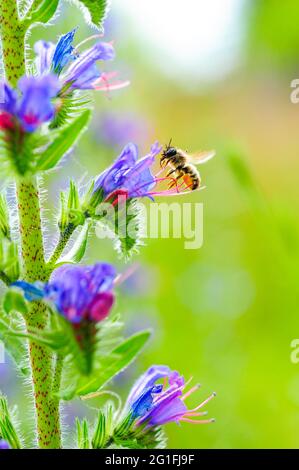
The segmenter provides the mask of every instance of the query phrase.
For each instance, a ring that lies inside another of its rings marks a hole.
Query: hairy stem
[[[7,81],[15,87],[19,79],[25,72],[25,56],[24,52],[25,34],[25,30],[18,17],[17,4],[16,0],[0,0],[0,29],[2,44],[2,49],[5,72]]]
[[[43,238],[41,224],[39,196],[36,180],[34,176],[19,178],[16,183],[20,232],[24,278],[27,282],[46,281],[48,276],[44,256]],[[34,341],[30,341],[29,346],[36,416],[37,437],[40,448],[61,448],[59,414],[59,403],[57,399],[53,399],[52,393],[53,379],[53,359],[49,349],[38,344]],[[19,79],[25,72],[25,29],[19,20],[16,0],[0,0],[0,31],[2,43],[3,57],[6,79],[11,85],[15,87]],[[49,314],[46,306],[41,302],[34,302],[29,312],[25,317],[28,333],[34,328],[44,329],[47,325]]]
[[[53,358],[49,349],[31,340],[29,345],[35,403],[38,441],[40,448],[61,448],[60,428],[59,405],[58,400],[53,398]],[[47,271],[45,262],[40,214],[39,197],[38,190],[34,178],[21,178],[17,184],[17,194],[19,214],[19,221],[24,271],[24,279],[29,282],[42,281],[47,281]],[[41,302],[34,302],[26,318],[27,329],[29,333],[35,328],[44,329],[48,324],[48,318],[49,314],[46,306]]]
[[[47,264],[49,269],[49,273],[54,268],[55,264],[58,260],[63,252],[74,231],[77,227],[77,226],[71,223],[69,223],[65,229],[60,233],[60,236],[56,247],[50,259]]]
[[[60,391],[61,380],[62,376],[63,366],[63,360],[64,360],[63,356],[62,356],[58,354],[56,357],[55,367],[53,381],[52,393],[54,394]]]

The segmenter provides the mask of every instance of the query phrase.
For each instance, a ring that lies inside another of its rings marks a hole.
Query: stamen
[[[92,85],[95,90],[101,91],[106,90],[107,92],[119,89],[121,89],[130,85],[130,81],[129,80],[123,81],[117,81],[113,83],[109,83],[109,80],[114,78],[118,75],[116,71],[107,73],[103,72],[101,76],[97,79],[94,81]]]
[[[182,422],[186,422],[196,424],[209,424],[215,422],[215,419],[213,418],[205,420],[194,420],[186,418],[181,418],[180,421]]]
[[[185,388],[190,384],[193,379],[193,376],[191,376],[185,384]],[[198,384],[199,386],[201,385],[199,384]]]
[[[151,183],[152,183],[152,181],[148,181],[142,184],[142,185],[135,189],[136,192],[140,191],[143,187],[145,187]],[[162,178],[158,178],[154,180],[155,184],[156,184],[161,181],[164,181],[172,178],[167,177],[164,177]],[[154,193],[153,192],[149,192],[149,193],[146,194],[148,195],[154,195]],[[166,190],[165,192],[167,192]]]
[[[96,39],[101,38],[105,35],[103,33],[99,33],[99,34],[92,35],[86,38],[78,44],[76,45],[76,49],[80,48],[83,45],[90,41]]]
[[[189,411],[193,412],[196,411],[201,408],[203,407],[211,400],[216,396],[216,394],[214,391],[209,397],[193,409]]]
[[[162,168],[158,171],[159,172],[155,174],[155,178],[159,176],[164,170],[164,168]]]
[[[204,412],[189,412],[185,413],[184,417],[185,416],[203,416],[208,414],[208,412],[206,411],[202,411]]]
[[[193,387],[186,393],[182,396],[182,400],[184,400],[200,388],[200,384],[197,384]]]
[[[137,262],[130,267],[123,273],[120,274],[115,278],[114,283],[115,286],[124,283],[130,276],[134,274],[139,267],[139,265]]]

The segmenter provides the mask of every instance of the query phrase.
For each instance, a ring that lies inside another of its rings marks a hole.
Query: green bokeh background
[[[203,88],[199,86],[190,92],[173,80],[164,77],[139,41],[129,19],[123,18],[112,8],[111,16],[117,25],[115,46],[118,53],[116,64],[133,81],[129,89],[111,94],[111,100],[103,94],[95,96],[96,113],[93,122],[93,131],[85,135],[59,175],[51,175],[48,179],[52,199],[48,208],[58,207],[57,186],[66,187],[69,175],[74,173],[79,180],[85,170],[89,176],[100,173],[121,149],[104,146],[97,137],[97,124],[103,111],[135,112],[150,123],[146,137],[137,142],[144,153],[155,138],[165,144],[171,136],[176,144],[188,149],[217,148],[217,157],[202,168],[202,178],[208,189],[185,197],[184,202],[204,202],[204,244],[200,250],[185,250],[183,239],[150,240],[134,259],[141,267],[132,281],[133,289],[123,288],[116,306],[123,314],[128,330],[152,326],[154,333],[149,345],[128,372],[114,384],[115,388],[123,387],[123,394],[138,374],[151,364],[165,363],[202,384],[200,391],[190,399],[190,405],[195,404],[215,390],[218,396],[208,405],[209,415],[216,418],[216,423],[205,426],[184,424],[167,426],[170,447],[195,448],[282,448],[299,446],[299,366],[291,362],[291,341],[299,336],[298,293],[298,201],[299,144],[298,139],[299,107],[290,102],[290,82],[299,75],[299,3],[295,0],[251,0],[244,9],[242,52],[240,62],[230,75]],[[84,37],[87,32],[79,13],[72,7],[67,7],[55,26],[33,30],[31,43],[41,35],[52,38],[79,23],[78,37]],[[109,242],[93,239],[85,261],[110,260],[125,269]]]

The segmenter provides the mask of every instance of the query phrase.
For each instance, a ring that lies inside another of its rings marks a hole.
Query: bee
[[[182,178],[187,187],[191,188],[191,190],[195,190],[199,188],[201,184],[200,174],[195,165],[203,164],[215,156],[215,150],[199,152],[192,154],[188,154],[187,152],[172,146],[170,142],[163,151],[160,161],[161,167],[166,167],[167,165],[172,169],[167,173],[167,177],[173,174],[174,180],[169,186],[170,188],[177,184],[180,179]]]

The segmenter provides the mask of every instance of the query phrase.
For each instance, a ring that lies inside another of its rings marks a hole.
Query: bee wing
[[[205,151],[199,152],[192,154],[188,155],[188,160],[189,162],[197,165],[205,163],[214,157],[216,153],[214,150],[209,150],[211,151]]]

